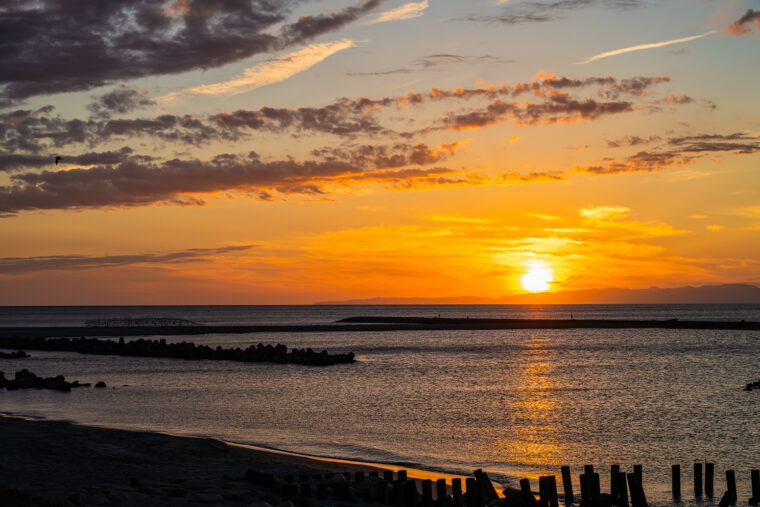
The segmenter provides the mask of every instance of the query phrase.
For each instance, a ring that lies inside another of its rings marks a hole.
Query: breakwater
[[[345,318],[330,324],[258,325],[150,326],[106,327],[89,326],[0,327],[0,337],[35,337],[40,336],[63,337],[98,336],[107,337],[132,336],[162,336],[224,334],[349,332],[452,330],[569,329],[692,329],[717,330],[760,330],[760,321],[704,321],[671,319],[661,320],[613,319],[497,319],[398,317],[377,317],[357,316]]]
[[[287,346],[280,344],[274,346],[260,344],[243,349],[239,348],[227,349],[220,347],[213,348],[205,345],[196,345],[191,342],[167,343],[165,339],[155,340],[142,339],[127,341],[122,337],[117,341],[81,337],[77,339],[34,337],[0,337],[0,348],[76,352],[87,354],[169,358],[192,360],[206,359],[245,362],[263,362],[283,364],[296,364],[312,366],[323,366],[355,362],[353,353],[337,354],[330,354],[326,351],[316,352],[310,348],[288,350]]]

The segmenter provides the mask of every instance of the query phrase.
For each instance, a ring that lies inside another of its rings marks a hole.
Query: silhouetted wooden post
[[[482,469],[478,469],[473,472],[474,476],[483,490],[485,498],[492,499],[498,499],[498,494],[495,489],[486,472],[485,473]]]
[[[539,476],[539,507],[549,507],[549,494],[547,489],[546,478],[545,476]]]
[[[417,505],[418,494],[416,480],[407,480],[404,484],[404,488],[405,504],[412,507],[416,507]]]
[[[563,485],[565,501],[564,502],[567,507],[571,505],[575,502],[571,479],[570,466],[562,466],[561,469]]]
[[[634,466],[634,473],[637,477],[640,485],[641,485],[643,490],[643,468],[641,464],[637,464],[635,465]]]
[[[396,507],[404,507],[405,502],[404,493],[404,483],[397,480],[392,483],[393,488],[392,492],[393,502]]]
[[[584,474],[589,475],[590,475],[594,473],[594,466],[592,465],[584,465]]]
[[[462,483],[461,478],[452,478],[452,489],[453,503],[454,507],[462,507]]]
[[[484,504],[482,502],[478,502],[478,481],[474,478],[466,478],[466,495],[467,503],[468,507],[483,507]]]
[[[535,504],[535,500],[531,490],[530,483],[529,479],[521,479],[519,482],[522,495],[523,504],[527,507],[531,507]]]
[[[378,478],[379,476],[379,471],[375,470],[374,471],[370,471],[368,475],[372,478]]]
[[[442,478],[436,480],[436,499],[439,507],[446,507],[448,498],[448,494],[446,484],[446,480]]]
[[[703,489],[702,483],[703,479],[702,474],[702,463],[694,463],[694,490],[695,498],[700,499],[702,496]]]
[[[580,491],[581,496],[581,500],[580,505],[583,507],[591,507],[591,496],[588,479],[590,476],[584,473],[579,475]]]
[[[556,476],[552,475],[548,476],[539,477],[540,500],[542,507],[558,507],[558,500],[556,480]]]
[[[705,493],[708,498],[712,498],[714,493],[714,463],[705,463]]]
[[[407,471],[405,470],[398,470],[397,473],[397,479],[402,482],[407,481]]]
[[[732,504],[731,500],[730,499],[730,495],[729,491],[725,491],[719,503],[719,507],[727,507]]]
[[[727,490],[729,494],[729,500],[731,504],[735,504],[737,500],[737,492],[736,487],[735,472],[732,470],[726,470],[726,482]]]
[[[614,464],[610,466],[610,494],[614,495],[616,494],[615,489],[615,479],[617,475],[620,471],[620,465]]]
[[[424,479],[421,484],[422,488],[422,499],[423,507],[432,507],[433,502],[432,497],[432,479]]]
[[[581,486],[581,505],[585,507],[593,507],[597,505],[600,495],[600,485],[599,474],[595,473],[589,474],[581,474],[580,478]]]
[[[383,478],[386,482],[390,482],[393,481],[393,471],[389,470],[384,470],[383,473]]]
[[[672,465],[672,497],[674,501],[680,500],[681,494],[680,471],[680,465]]]
[[[631,474],[627,474],[627,478],[630,494],[631,503],[632,507],[648,507],[643,488],[637,474],[635,472]]]
[[[622,507],[629,507],[628,493],[628,489],[626,479],[626,474],[622,472],[618,472],[614,478],[615,490],[614,495],[618,498],[619,506]]]
[[[359,482],[364,479],[365,474],[364,473],[363,471],[359,471],[354,473],[355,482]]]
[[[760,470],[751,470],[751,480],[752,496],[749,501],[749,504],[754,505],[758,505],[760,502]]]

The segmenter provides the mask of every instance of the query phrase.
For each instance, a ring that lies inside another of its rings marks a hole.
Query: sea
[[[560,466],[569,465],[576,480],[586,464],[593,464],[600,473],[603,489],[609,487],[609,465],[618,464],[627,472],[636,464],[643,465],[643,482],[650,504],[670,504],[670,465],[681,464],[684,504],[711,505],[712,500],[695,501],[690,491],[693,463],[715,462],[715,505],[725,489],[724,470],[736,470],[740,503],[750,498],[750,470],[760,468],[760,391],[743,391],[745,385],[760,378],[760,331],[657,329],[526,330],[420,331],[218,334],[164,337],[169,341],[192,341],[212,346],[241,347],[261,343],[356,353],[357,363],[325,367],[85,355],[76,353],[32,351],[29,360],[0,360],[0,370],[9,376],[22,367],[44,376],[63,374],[69,380],[108,383],[108,389],[74,389],[69,394],[42,390],[0,391],[0,412],[91,425],[207,437],[307,454],[406,466],[442,472],[467,474],[480,467],[505,486],[517,486],[517,480],[560,473]],[[315,306],[146,306],[0,307],[0,326],[77,326],[91,319],[138,317],[182,318],[203,324],[324,324],[349,316],[397,316],[503,318],[653,319],[760,321],[760,305],[571,305]]]

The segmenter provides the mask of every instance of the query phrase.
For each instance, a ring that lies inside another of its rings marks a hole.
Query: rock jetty
[[[90,354],[183,359],[192,360],[223,360],[243,362],[264,362],[282,364],[296,364],[312,366],[325,366],[355,362],[353,352],[346,353],[330,354],[326,351],[316,352],[309,348],[288,350],[287,346],[280,344],[274,346],[260,344],[243,349],[239,348],[224,349],[220,346],[213,348],[206,345],[197,345],[192,342],[167,343],[165,339],[156,340],[140,339],[125,342],[122,336],[118,341],[83,337],[77,339],[61,338],[50,339],[43,337],[30,338],[14,337],[0,337],[0,348],[24,348],[30,350],[63,351]]]
[[[19,351],[9,353],[1,352],[0,350],[0,359],[18,359],[31,357],[24,351],[18,350]]]
[[[73,388],[82,387],[88,387],[92,384],[86,383],[80,383],[77,381],[71,382],[67,382],[64,376],[60,375],[53,377],[41,377],[25,369],[16,372],[13,380],[6,379],[4,372],[0,372],[0,388],[4,387],[8,390],[27,389],[47,389],[68,392]]]

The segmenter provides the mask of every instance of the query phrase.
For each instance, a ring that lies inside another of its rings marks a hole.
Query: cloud
[[[760,138],[754,137],[741,133],[725,135],[719,134],[703,134],[669,139],[667,145],[654,150],[638,152],[621,160],[609,160],[602,164],[585,166],[576,166],[573,172],[585,174],[599,175],[618,174],[636,172],[652,172],[672,168],[682,167],[708,155],[723,153],[731,153],[743,155],[760,153]]]
[[[651,136],[647,138],[643,138],[638,136],[627,136],[620,139],[616,140],[607,141],[607,146],[611,148],[617,148],[625,146],[636,146],[644,144],[648,144],[662,140],[659,136]]]
[[[424,10],[428,7],[428,0],[424,0],[420,2],[410,2],[391,10],[381,13],[374,19],[368,22],[369,25],[392,21],[396,21],[410,19],[422,16],[424,14]]]
[[[73,144],[86,144],[92,147],[102,142],[140,137],[149,142],[157,140],[198,146],[213,141],[237,141],[248,138],[252,131],[297,135],[325,133],[348,138],[382,135],[409,138],[425,131],[482,127],[504,121],[514,121],[519,124],[551,123],[594,119],[605,114],[638,110],[636,104],[627,100],[614,100],[623,96],[635,98],[650,95],[653,86],[670,81],[668,76],[642,77],[619,79],[612,76],[574,79],[541,72],[529,82],[519,82],[509,87],[502,83],[496,86],[486,84],[473,88],[442,89],[435,87],[428,92],[378,98],[342,98],[321,107],[277,108],[265,106],[255,110],[242,109],[205,116],[164,114],[145,118],[116,118],[100,115],[84,119],[67,119],[55,114],[52,105],[30,111],[21,109],[0,114],[0,149],[12,152],[42,153]],[[493,102],[487,107],[480,105],[444,115],[430,125],[415,132],[399,131],[381,123],[383,110],[393,109],[400,111],[429,102],[478,100],[489,99]],[[584,88],[595,88],[600,100],[588,98],[575,98],[569,94]],[[529,93],[540,100],[533,102],[505,101]]]
[[[0,172],[9,172],[30,167],[39,168],[48,166],[55,167],[55,155],[17,154],[0,152]],[[94,152],[77,155],[67,155],[59,164],[66,165],[70,164],[81,165],[115,164],[129,159],[133,151],[130,147],[125,147],[118,151],[98,152]],[[144,160],[152,158],[150,157],[141,156],[136,158]]]
[[[748,9],[744,15],[733,23],[724,29],[724,33],[731,35],[738,36],[746,35],[752,33],[752,24],[754,23],[756,29],[760,32],[760,10]]]
[[[531,1],[505,5],[509,0],[501,0],[496,3],[504,6],[500,14],[489,16],[470,16],[463,19],[467,21],[486,22],[497,22],[502,24],[511,25],[546,22],[562,17],[563,12],[593,6],[600,4],[605,7],[618,9],[633,8],[642,5],[641,0],[567,0]]]
[[[286,80],[294,75],[307,70],[335,53],[356,46],[353,40],[347,39],[341,39],[336,41],[312,44],[289,54],[281,58],[266,61],[244,70],[242,75],[231,80],[212,84],[202,85],[171,93],[158,98],[159,101],[170,103],[192,95],[223,96],[235,95],[254,90],[261,87]]]
[[[652,49],[686,42],[703,38],[716,33],[714,30],[699,35],[687,37],[654,43],[642,44],[605,52],[589,57],[579,63],[583,64],[587,64],[597,60],[631,52]]]
[[[48,2],[36,3],[14,2],[4,7],[0,22],[0,43],[4,49],[0,79],[0,100],[6,104],[37,95],[87,90],[114,82],[150,76],[175,74],[197,69],[217,67],[259,54],[282,50],[339,28],[361,17],[381,4],[381,0],[365,0],[334,13],[303,16],[294,22],[288,22],[288,16],[300,0],[263,0],[212,2],[197,0],[175,3],[169,9],[151,0],[114,0],[107,2]]]
[[[395,146],[389,149],[366,146],[358,148],[355,153],[325,151],[312,160],[297,161],[293,159],[263,161],[254,151],[246,155],[222,154],[209,161],[175,159],[164,161],[144,161],[133,157],[111,165],[104,164],[85,169],[33,172],[10,175],[11,184],[0,188],[0,216],[10,216],[25,210],[101,208],[142,206],[161,203],[196,206],[206,204],[200,195],[224,192],[236,192],[255,198],[271,201],[273,194],[321,196],[347,189],[353,186],[371,183],[394,189],[405,189],[476,184],[486,180],[480,175],[438,166],[423,168],[441,161],[450,155],[448,148],[432,149],[423,144]]]
[[[254,245],[237,245],[215,248],[199,248],[156,254],[132,254],[97,256],[73,255],[40,256],[28,257],[6,257],[0,258],[0,274],[13,275],[42,271],[75,271],[126,266],[138,264],[171,264],[206,261],[213,257],[230,253],[246,251],[254,247]]]
[[[94,114],[101,116],[109,116],[115,113],[124,114],[140,108],[148,107],[156,105],[156,102],[149,97],[147,90],[122,84],[120,87],[113,90],[98,97],[91,103],[86,108]]]

